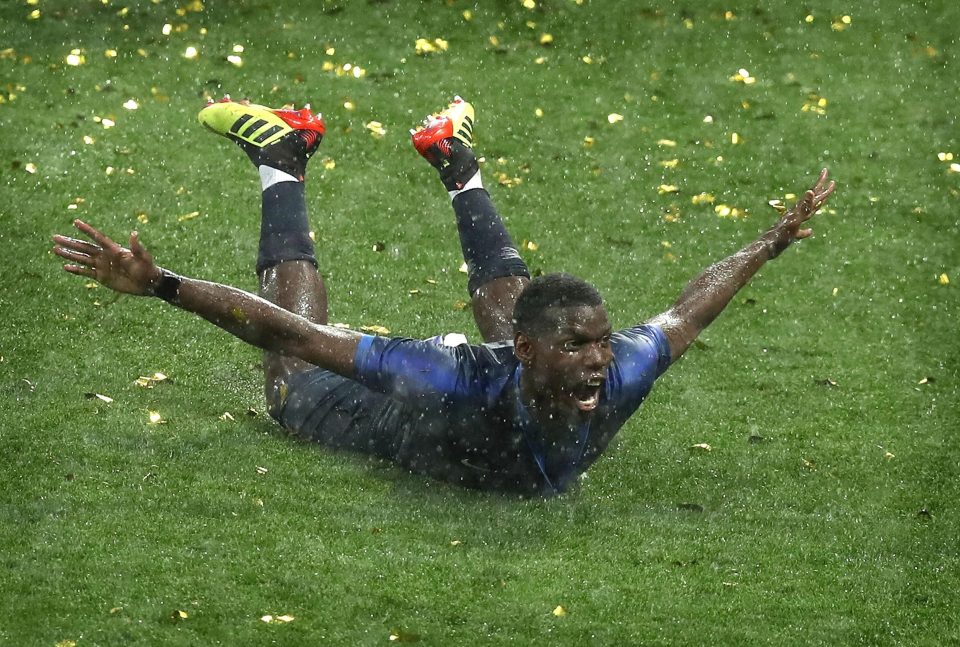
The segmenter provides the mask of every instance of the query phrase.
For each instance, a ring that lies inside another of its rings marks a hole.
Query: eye
[[[563,343],[563,350],[566,352],[577,352],[581,347],[581,343],[577,341],[573,340],[569,340]]]
[[[605,348],[605,349],[610,347],[611,343],[611,336],[609,335],[605,335],[600,341],[601,347]]]

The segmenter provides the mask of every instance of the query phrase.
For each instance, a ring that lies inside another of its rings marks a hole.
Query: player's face
[[[606,311],[602,306],[580,306],[558,310],[555,328],[548,333],[532,338],[519,333],[515,342],[516,353],[524,365],[525,379],[532,387],[535,404],[563,418],[588,416],[598,405],[607,374],[607,369],[613,358],[610,341],[611,327]]]

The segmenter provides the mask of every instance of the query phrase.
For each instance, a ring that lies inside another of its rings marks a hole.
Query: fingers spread
[[[54,247],[53,252],[57,255],[65,259],[88,265],[93,265],[93,260],[89,255],[61,247]]]
[[[104,248],[111,248],[117,245],[108,237],[90,225],[78,219],[73,222],[77,229],[86,234]]]

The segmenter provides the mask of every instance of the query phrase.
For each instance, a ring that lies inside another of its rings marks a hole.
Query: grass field
[[[230,2],[11,0],[0,4],[0,391],[0,645],[372,645],[416,641],[423,645],[960,644],[960,487],[958,331],[960,324],[960,129],[957,122],[960,5],[955,2],[642,2],[587,0]],[[472,329],[453,220],[441,185],[408,143],[407,129],[457,92],[475,102],[485,181],[532,270],[567,270],[593,281],[604,294],[615,326],[624,327],[664,310],[697,271],[748,243],[777,216],[766,202],[803,191],[827,165],[840,188],[814,225],[817,234],[766,267],[662,381],[574,493],[546,502],[459,490],[382,464],[291,441],[264,413],[258,353],[198,319],[153,300],[118,297],[60,271],[48,240],[79,215],[120,238],[135,227],[160,263],[182,273],[254,290],[259,204],[257,176],[235,148],[204,131],[195,118],[206,97],[225,93],[273,104],[310,102],[325,115],[329,130],[308,177],[309,204],[335,323],[384,326],[409,337]],[[145,389],[134,382],[157,371],[169,377]],[[420,37],[440,51],[417,54]]]

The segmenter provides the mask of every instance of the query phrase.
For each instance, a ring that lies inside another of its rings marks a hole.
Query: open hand
[[[793,207],[783,214],[779,220],[770,231],[774,236],[773,244],[775,248],[774,257],[778,254],[795,240],[807,238],[813,234],[813,229],[802,227],[822,206],[837,187],[834,181],[827,183],[828,169],[824,168],[821,172],[816,183],[811,189],[807,190],[803,196]]]
[[[150,254],[141,244],[136,230],[130,234],[129,249],[124,248],[90,225],[78,219],[73,222],[77,229],[95,242],[89,242],[56,234],[53,239],[56,244],[52,251],[57,255],[71,262],[63,266],[64,270],[71,273],[92,278],[105,286],[118,292],[139,295],[149,295],[162,277],[162,271],[154,262]]]

